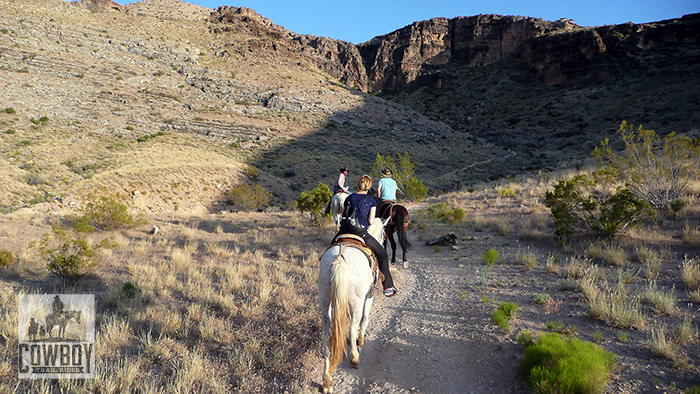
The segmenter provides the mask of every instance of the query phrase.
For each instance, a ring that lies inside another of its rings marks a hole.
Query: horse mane
[[[383,241],[384,229],[384,225],[383,221],[379,218],[375,218],[374,222],[367,228],[367,232],[374,238],[379,242],[382,243]]]

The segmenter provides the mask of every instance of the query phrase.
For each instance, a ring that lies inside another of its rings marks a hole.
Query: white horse
[[[357,247],[334,245],[326,250],[320,260],[318,284],[319,304],[322,316],[323,348],[324,360],[323,393],[333,393],[333,380],[331,375],[347,351],[346,339],[348,335],[346,322],[349,313],[351,320],[349,340],[351,347],[350,362],[353,367],[359,366],[359,348],[363,347],[365,331],[368,325],[370,311],[373,301],[373,288],[374,282],[373,273],[367,256]],[[381,243],[383,242],[383,228],[386,223],[377,217],[373,224],[368,228],[368,232]]]
[[[332,197],[330,205],[330,211],[333,216],[333,219],[336,226],[336,230],[339,228],[342,217],[342,213],[344,208],[344,203],[349,194],[341,192],[337,193]]]

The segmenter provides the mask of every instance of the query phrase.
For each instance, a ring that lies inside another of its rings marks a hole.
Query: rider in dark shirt
[[[397,294],[389,268],[387,252],[379,242],[367,232],[367,227],[373,223],[375,219],[376,209],[376,203],[375,199],[368,195],[368,191],[372,185],[372,180],[370,176],[365,175],[357,182],[358,192],[352,194],[345,200],[345,206],[351,203],[356,205],[357,215],[362,228],[358,229],[350,227],[345,227],[341,224],[339,231],[334,238],[333,243],[339,235],[348,233],[360,236],[368,247],[377,255],[379,268],[385,278],[383,282],[384,296],[391,297]]]

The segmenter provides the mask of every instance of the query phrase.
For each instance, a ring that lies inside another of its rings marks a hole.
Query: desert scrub
[[[643,295],[642,300],[651,307],[654,312],[661,315],[674,315],[676,312],[676,300],[673,288],[669,291],[659,290],[657,287],[656,280],[650,282],[648,287]]]
[[[693,180],[700,166],[700,146],[691,138],[670,133],[663,140],[652,130],[644,130],[640,124],[636,130],[634,125],[623,121],[620,126],[618,132],[626,147],[622,154],[612,150],[607,139],[603,140],[593,153],[593,157],[597,159],[599,166],[613,173],[621,183],[625,184],[637,198],[646,202],[655,209],[667,209],[672,202],[681,198],[688,184]]]
[[[11,252],[3,250],[1,251],[0,252],[0,266],[8,266],[13,263],[14,258]]]
[[[672,336],[667,332],[667,328],[663,325],[656,325],[651,328],[646,343],[647,347],[657,356],[664,359],[673,361],[676,366],[682,366],[687,364],[687,356],[682,351],[679,344],[673,340]]]
[[[634,226],[643,219],[655,216],[656,212],[650,207],[648,203],[639,199],[628,189],[620,188],[612,195],[595,189],[603,176],[594,174],[592,178],[582,174],[576,176],[569,180],[560,180],[553,191],[547,191],[545,195],[545,206],[550,209],[554,221],[556,238],[562,241],[569,241],[577,230],[582,230],[596,236],[607,238],[613,238],[626,229]]]
[[[617,363],[617,356],[597,345],[572,337],[564,338],[560,334],[550,332],[538,338],[537,343],[525,348],[524,357],[521,361],[520,368],[522,374],[535,393],[601,393],[609,379],[612,367]]]
[[[319,183],[316,188],[311,190],[302,192],[299,197],[295,201],[295,207],[299,210],[302,215],[307,211],[313,225],[320,226],[326,221],[327,221],[329,216],[324,213],[325,207],[333,195],[329,187],[323,183]]]
[[[485,264],[489,266],[490,266],[496,263],[499,257],[499,253],[497,250],[493,249],[489,249],[482,255],[482,259]]]
[[[581,288],[588,304],[588,313],[590,318],[603,321],[613,327],[624,329],[640,328],[644,328],[645,322],[641,312],[638,298],[629,296],[625,287],[621,284],[611,288],[605,284],[598,286],[593,278],[586,277],[581,280]]]
[[[514,198],[516,194],[514,190],[511,188],[502,188],[498,190],[498,197],[502,197],[500,198],[507,197]]]
[[[502,330],[505,333],[509,332],[510,328],[510,320],[516,317],[518,309],[516,304],[511,302],[503,302],[491,313],[492,319]]]
[[[95,268],[98,263],[99,253],[96,252],[100,249],[100,245],[92,245],[83,237],[79,237],[74,235],[70,236],[64,229],[59,226],[54,226],[51,233],[44,234],[38,245],[38,250],[43,257],[47,260],[47,269],[60,278],[67,281],[75,281],[83,277]]]
[[[102,196],[95,202],[89,202],[85,207],[81,209],[83,216],[78,218],[72,217],[72,221],[71,225],[77,232],[90,232],[96,229],[100,231],[111,231],[125,229],[131,229],[146,223],[148,221],[142,216],[135,217],[128,213],[127,206],[123,203],[118,201],[115,197]]]
[[[527,269],[532,269],[537,267],[539,263],[536,254],[528,249],[519,251],[516,257],[516,262],[523,265]]]
[[[453,225],[464,220],[466,214],[463,208],[457,208],[451,209],[447,201],[439,203],[433,204],[429,206],[426,212],[426,216],[434,219],[438,219],[442,221]]]
[[[683,261],[681,265],[683,282],[684,282],[690,292],[700,290],[700,263],[697,258],[698,257],[689,259],[686,253]]]
[[[257,182],[251,185],[247,184],[243,184],[235,186],[224,195],[228,198],[228,204],[232,205],[234,209],[248,212],[249,211],[260,209],[270,203],[273,197],[261,184]]]

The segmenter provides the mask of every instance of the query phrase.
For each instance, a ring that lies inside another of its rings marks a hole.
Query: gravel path
[[[491,321],[490,314],[493,306],[479,302],[474,292],[462,292],[478,275],[471,267],[457,261],[447,253],[436,253],[432,247],[428,247],[409,231],[409,239],[415,247],[408,255],[409,263],[406,269],[402,266],[391,266],[399,294],[391,299],[377,294],[372,310],[366,341],[360,357],[361,363],[358,369],[352,368],[346,358],[333,375],[335,393],[518,393],[529,392],[517,375],[518,358],[522,351],[516,346],[503,346],[504,336]],[[314,373],[314,381],[319,382],[322,375],[322,362],[320,358]]]

